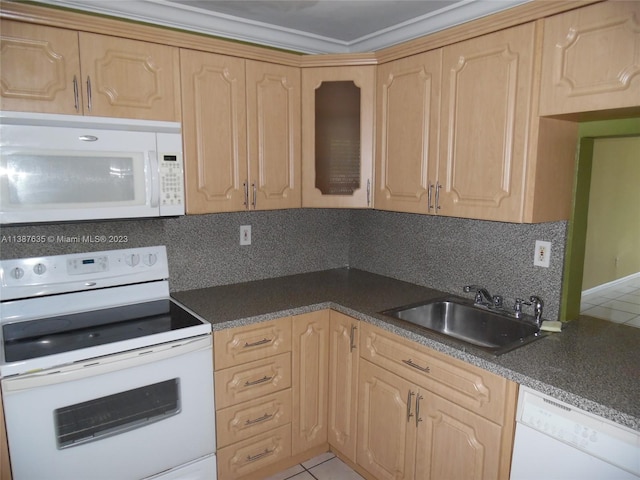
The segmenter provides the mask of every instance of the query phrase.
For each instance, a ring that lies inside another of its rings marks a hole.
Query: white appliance
[[[211,480],[216,478],[216,457],[211,325],[170,298],[168,288],[168,266],[165,246],[0,261],[1,330],[0,372],[12,473],[15,480],[52,479],[130,480],[148,478],[167,480],[179,479]]]
[[[640,478],[640,432],[636,431],[581,410],[541,393],[525,387],[520,387],[517,414],[517,420],[510,480],[636,480]]]
[[[181,127],[179,123],[17,112],[0,112],[0,224],[8,224],[183,215],[185,211]]]

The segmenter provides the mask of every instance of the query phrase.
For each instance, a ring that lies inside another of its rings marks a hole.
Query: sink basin
[[[545,335],[539,332],[537,327],[533,322],[520,320],[503,313],[465,303],[464,299],[444,298],[400,307],[380,312],[383,314],[469,344],[488,352],[498,355],[502,354],[543,337]]]

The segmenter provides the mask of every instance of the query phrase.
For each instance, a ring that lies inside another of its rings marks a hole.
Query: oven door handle
[[[212,348],[211,334],[206,335],[191,338],[123,353],[111,355],[64,366],[6,378],[1,381],[4,394],[38,387],[63,383],[121,370],[175,357],[200,350]]]

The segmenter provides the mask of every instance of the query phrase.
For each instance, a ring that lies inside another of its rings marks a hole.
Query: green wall
[[[630,137],[609,137],[596,139],[594,145],[591,182],[589,197],[588,222],[582,290],[586,290],[630,275],[640,271],[640,135]]]
[[[573,320],[579,316],[585,253],[587,226],[587,219],[593,155],[594,139],[600,137],[608,137],[640,134],[640,117],[626,119],[586,122],[581,123],[579,127],[579,142],[574,183],[574,200],[572,216],[569,223],[565,253],[565,261],[560,316],[560,320]]]

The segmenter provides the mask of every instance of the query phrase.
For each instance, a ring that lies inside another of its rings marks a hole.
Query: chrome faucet
[[[470,291],[475,290],[475,295],[474,304],[486,306],[492,308],[502,308],[503,304],[503,300],[502,296],[498,295],[493,296],[483,287],[476,285],[467,285],[469,286],[464,286],[463,291],[467,293],[472,292]]]
[[[542,316],[544,303],[540,297],[533,294],[530,298],[531,305],[532,303],[534,307],[534,314],[536,323],[539,329],[542,323]]]

